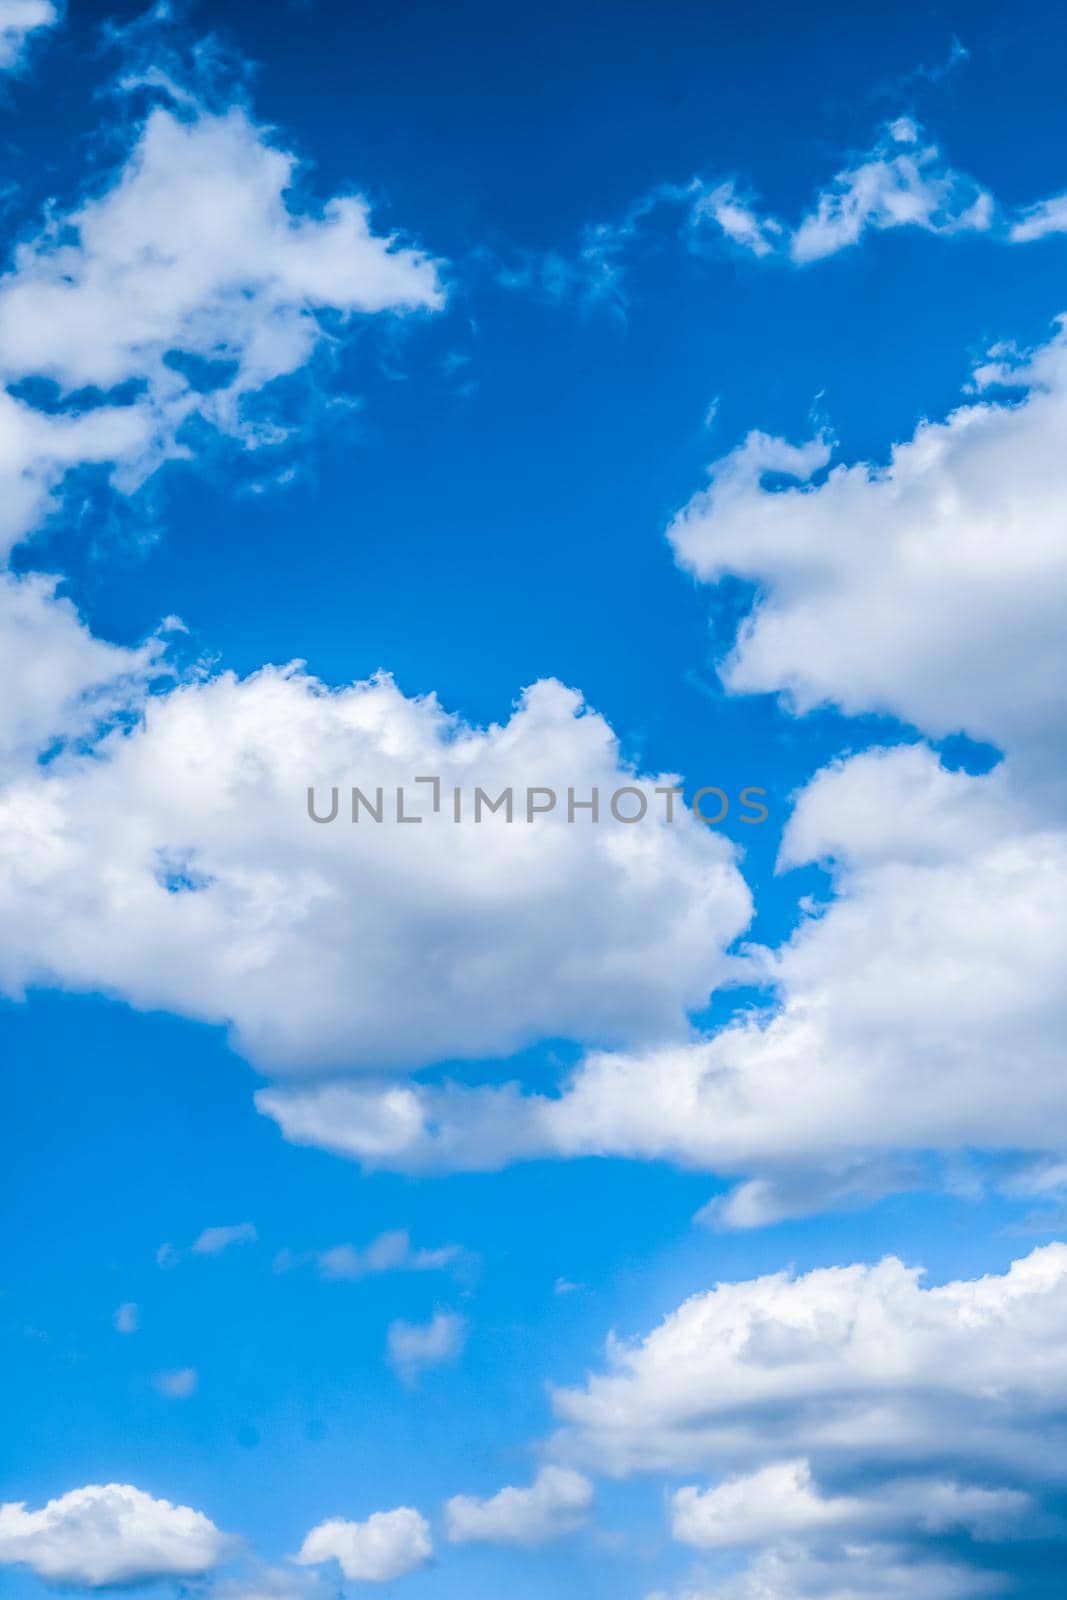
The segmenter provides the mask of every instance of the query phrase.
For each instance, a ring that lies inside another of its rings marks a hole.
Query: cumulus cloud
[[[986,365],[976,376],[980,385],[1010,384],[1015,392],[1007,401],[982,400],[958,408],[945,421],[922,423],[909,440],[894,446],[887,465],[842,464],[825,473],[832,451],[825,438],[798,447],[758,432],[710,469],[710,484],[676,516],[668,532],[680,564],[708,584],[731,574],[759,585],[759,598],[721,671],[734,692],[780,692],[800,713],[829,701],[851,714],[873,711],[892,713],[937,736],[961,730],[1008,748],[1046,740],[1063,721],[1067,650],[1061,621],[1067,596],[1067,550],[1061,535],[1061,508],[1067,477],[1061,442],[1067,416],[1067,338],[1062,331],[1027,359]],[[771,474],[796,480],[787,488],[768,481]]]
[[[611,1473],[749,1464],[798,1457],[838,1466],[859,1462],[898,1478],[934,1455],[965,1460],[970,1473],[1048,1472],[1049,1442],[1063,1434],[1062,1389],[1067,1370],[1067,1244],[1038,1248],[999,1275],[923,1288],[920,1271],[891,1256],[872,1266],[836,1267],[725,1284],[691,1297],[642,1340],[608,1344],[609,1372],[593,1374],[583,1386],[556,1390],[553,1405],[563,1425],[556,1447]]]
[[[334,1519],[319,1524],[308,1533],[295,1560],[305,1566],[336,1560],[347,1579],[366,1582],[388,1582],[405,1575],[426,1564],[434,1552],[429,1524],[415,1509],[401,1507],[391,1511],[374,1513],[364,1523]]]
[[[81,1487],[47,1503],[41,1510],[29,1511],[22,1502],[0,1506],[0,1564],[24,1564],[45,1582],[97,1587],[200,1575],[217,1565],[229,1551],[232,1541],[199,1511],[155,1498],[130,1485],[112,1484]]]
[[[28,43],[35,35],[56,25],[59,19],[59,7],[51,0],[0,0],[0,71],[11,71],[22,63]]]
[[[427,1323],[412,1323],[399,1319],[390,1324],[387,1334],[387,1360],[405,1382],[413,1382],[424,1369],[456,1362],[462,1353],[467,1337],[468,1327],[466,1319],[457,1313],[438,1309]]]
[[[70,754],[28,769],[1,794],[2,835],[0,984],[10,994],[36,983],[110,992],[133,1003],[230,1025],[238,1049],[272,1072],[329,1068],[374,1071],[452,1057],[508,1052],[543,1036],[624,1041],[685,1030],[685,1015],[733,970],[723,952],[749,921],[750,899],[731,844],[681,811],[669,823],[652,779],[640,778],[623,762],[609,726],[559,683],[544,682],[527,691],[508,723],[478,730],[447,714],[433,698],[408,699],[385,677],[332,692],[297,669],[266,669],[243,681],[224,674],[143,699],[139,724],[107,733],[86,756]],[[561,801],[551,816],[452,821],[451,789],[483,787],[493,799],[508,786],[554,786]],[[657,809],[641,824],[566,819],[567,787],[582,799],[637,783]],[[349,785],[358,782],[369,795],[380,785],[392,809],[397,786],[407,785],[409,814],[425,813],[424,824],[350,820]],[[307,815],[307,786],[325,803],[332,782],[344,791],[335,823],[319,826]],[[412,784],[419,774],[439,775],[445,800],[434,815],[430,791]]]
[[[749,978],[768,987],[773,1004],[700,1039],[588,1055],[553,1094],[526,1096],[516,1084],[381,1087],[332,1085],[263,1091],[258,1102],[290,1138],[400,1169],[487,1168],[538,1156],[620,1155],[672,1161],[742,1178],[741,1186],[707,1213],[710,1220],[748,1227],[923,1179],[923,1153],[970,1148],[1062,1156],[1065,928],[1059,908],[1067,888],[1067,838],[1058,776],[1067,679],[1067,569],[1059,509],[1067,491],[1061,437],[1067,424],[1067,340],[1060,334],[1027,359],[987,365],[977,381],[1013,385],[1019,398],[970,404],[894,449],[888,467],[842,466],[820,479],[830,448],[754,435],[713,469],[711,486],[677,518],[670,533],[681,563],[711,584],[730,574],[759,584],[759,598],[721,672],[733,692],[780,692],[797,713],[831,701],[849,713],[888,712],[940,736],[959,730],[1001,745],[1008,757],[984,777],[951,770],[919,744],[857,755],[818,774],[800,795],[782,845],[781,869],[821,862],[832,874],[833,902],[809,905],[794,936],[779,949],[747,952]],[[796,479],[794,488],[770,487],[769,473]]]
[[[170,101],[153,107],[122,167],[107,186],[66,210],[54,208],[38,233],[15,246],[12,268],[0,279],[0,378],[7,385],[30,378],[54,384],[62,408],[42,410],[5,392],[0,399],[0,480],[4,487],[0,534],[9,546],[34,528],[68,469],[79,463],[109,463],[120,489],[135,488],[162,460],[190,455],[190,429],[194,421],[258,445],[279,437],[278,426],[252,420],[245,405],[249,397],[303,367],[329,335],[323,318],[439,310],[445,299],[437,265],[424,253],[372,228],[368,202],[358,194],[335,195],[319,208],[294,206],[299,164],[241,105],[214,113],[187,92],[172,91]]]
[[[526,1546],[538,1545],[573,1531],[585,1522],[592,1507],[594,1496],[593,1484],[584,1475],[570,1468],[548,1465],[541,1469],[531,1486],[523,1488],[508,1486],[486,1500],[458,1494],[447,1501],[445,1511],[449,1539],[454,1542],[479,1541]]]
[[[198,403],[224,423],[232,418],[240,396],[296,369],[323,335],[314,313],[330,308],[344,314],[440,308],[444,297],[436,269],[426,256],[371,231],[368,203],[356,195],[334,197],[318,215],[294,212],[287,198],[295,186],[297,162],[239,107],[221,114],[160,106],[151,111],[123,168],[104,193],[51,220],[42,234],[16,247],[13,270],[0,282],[0,365],[9,375],[51,377],[65,394],[91,386],[106,390],[135,378],[146,384],[154,406],[181,416]],[[234,367],[227,381],[201,400],[174,361],[174,351]]]
[[[895,1259],[724,1283],[692,1296],[642,1338],[607,1341],[606,1369],[552,1395],[561,1427],[551,1445],[556,1456],[613,1475],[706,1472],[712,1481],[673,1489],[668,1506],[673,1535],[709,1563],[681,1600],[860,1600],[861,1596],[967,1597],[1005,1589],[1023,1538],[1047,1555],[1063,1539],[1061,1452],[1067,1418],[1062,1397],[1067,1345],[1067,1245],[1058,1242],[1016,1261],[1004,1273],[924,1287],[922,1272]],[[747,1567],[736,1567],[742,1552],[755,1552]]]
[[[608,1155],[661,1160],[744,1179],[709,1220],[748,1227],[917,1178],[909,1166],[919,1152],[970,1149],[1060,1152],[1067,1097],[1061,1063],[1067,1011],[1061,975],[1067,962],[1067,939],[1060,910],[1067,888],[1067,837],[1016,795],[1005,772],[979,777],[947,770],[928,747],[919,745],[866,753],[826,769],[800,796],[782,844],[782,866],[829,862],[836,895],[828,906],[811,905],[792,939],[779,949],[749,951],[752,976],[769,985],[775,1002],[702,1039],[630,1053],[600,1051],[586,1056],[553,1094],[524,1094],[519,1086],[401,1085],[387,1091],[340,1086],[260,1092],[259,1103],[292,1138],[402,1169],[491,1168],[519,1159]]]

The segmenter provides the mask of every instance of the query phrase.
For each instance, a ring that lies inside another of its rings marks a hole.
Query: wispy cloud
[[[451,1311],[437,1310],[428,1323],[420,1324],[397,1320],[390,1324],[387,1335],[387,1360],[404,1382],[412,1382],[425,1369],[456,1362],[461,1354],[467,1340],[468,1326],[465,1317]]]
[[[195,1368],[187,1367],[158,1373],[152,1382],[160,1393],[171,1399],[185,1399],[191,1397],[198,1387],[198,1374]]]
[[[249,1221],[236,1224],[211,1226],[204,1229],[188,1247],[177,1247],[168,1242],[160,1246],[156,1254],[157,1264],[163,1268],[171,1268],[188,1256],[218,1256],[234,1245],[257,1242],[258,1234],[255,1225]]]

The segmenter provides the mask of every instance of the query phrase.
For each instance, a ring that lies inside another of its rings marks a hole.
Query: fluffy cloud
[[[770,490],[763,481],[770,471],[807,481],[828,459],[822,441],[800,448],[757,434],[712,471],[712,486],[678,518],[671,532],[681,561],[709,583],[731,573],[759,583],[761,597],[723,671],[734,691],[784,691],[797,711],[831,700],[850,712],[890,711],[940,735],[961,728],[1007,747],[1010,758],[985,778],[949,771],[923,746],[868,752],[821,773],[800,796],[782,848],[783,869],[817,860],[832,868],[836,897],[829,908],[812,905],[794,937],[778,951],[751,952],[755,974],[773,986],[777,1004],[695,1044],[628,1055],[591,1055],[553,1096],[522,1096],[514,1085],[471,1092],[452,1086],[351,1100],[333,1091],[260,1101],[291,1136],[400,1166],[487,1166],[530,1155],[623,1154],[751,1175],[714,1216],[748,1226],[915,1178],[914,1153],[965,1147],[1062,1152],[1065,934],[1059,909],[1067,883],[1067,836],[1055,770],[1067,672],[1063,626],[1067,578],[1059,508],[1067,488],[1060,440],[1067,420],[1067,343],[1061,334],[1026,362],[987,366],[978,379],[1022,386],[1020,401],[971,405],[894,450],[889,468],[839,467],[817,487]]]
[[[1055,1153],[1062,1150],[1067,1099],[1061,1060],[1067,1009],[1061,975],[1067,963],[1067,938],[1060,909],[1067,893],[1067,837],[1016,796],[1005,770],[983,778],[946,770],[923,745],[856,756],[821,773],[800,797],[783,842],[782,865],[832,862],[836,896],[828,907],[811,906],[793,938],[778,950],[750,951],[752,975],[772,985],[777,1003],[700,1040],[628,1054],[599,1051],[585,1058],[553,1095],[524,1095],[516,1085],[399,1087],[386,1091],[339,1086],[263,1091],[258,1101],[292,1139],[324,1145],[373,1164],[410,1168],[491,1168],[521,1158],[609,1154],[662,1160],[747,1179],[714,1216],[732,1225],[753,1225],[909,1179],[909,1153],[977,1148]]]
[[[447,715],[433,699],[408,700],[385,678],[331,692],[296,669],[267,669],[243,681],[224,674],[143,699],[139,725],[110,732],[85,756],[69,753],[25,772],[1,793],[0,908],[6,933],[0,951],[0,984],[10,994],[36,983],[110,992],[139,1005],[231,1024],[238,1049],[273,1071],[326,1067],[371,1069],[513,1050],[539,1037],[623,1040],[685,1030],[685,1014],[731,973],[723,951],[749,920],[750,901],[730,844],[683,813],[666,822],[662,796],[641,824],[565,819],[568,784],[583,798],[636,782],[605,722],[559,684],[545,681],[527,692],[508,724],[476,730]],[[451,789],[499,791],[541,784],[557,788],[561,803],[550,817],[452,821]],[[426,812],[423,825],[348,820],[351,783],[392,798],[406,784],[409,812]],[[338,781],[346,799],[335,823],[319,827],[307,815],[307,787],[315,784],[320,803]],[[444,798],[439,815],[413,778],[439,774]]]
[[[336,1560],[347,1579],[368,1582],[388,1582],[412,1572],[430,1560],[433,1548],[429,1525],[417,1511],[405,1506],[391,1511],[374,1513],[364,1523],[333,1519],[319,1524],[308,1533],[295,1560],[305,1566]]]
[[[461,1495],[450,1498],[445,1507],[448,1535],[453,1542],[480,1541],[527,1546],[538,1545],[575,1530],[586,1520],[594,1500],[593,1485],[584,1475],[570,1468],[550,1465],[541,1469],[532,1485],[526,1488],[506,1487],[487,1500]]]
[[[854,166],[844,169],[817,198],[815,209],[805,217],[790,238],[790,255],[798,265],[820,259],[858,242],[867,229],[883,230],[903,226],[917,226],[935,234],[989,229],[993,219],[993,198],[972,180],[947,166],[936,144],[926,143],[921,129],[909,118],[901,117],[890,123],[875,148]]]
[[[199,1575],[213,1568],[227,1553],[231,1542],[203,1513],[153,1497],[129,1485],[112,1484],[81,1487],[47,1503],[40,1511],[28,1511],[22,1503],[0,1505],[0,1564],[25,1564],[46,1582],[96,1587]]]
[[[405,1382],[413,1382],[424,1369],[455,1362],[462,1353],[467,1337],[468,1326],[465,1318],[451,1311],[437,1310],[426,1324],[414,1324],[399,1319],[390,1324],[387,1334],[387,1357],[390,1364]]]
[[[893,448],[888,466],[840,465],[815,482],[830,459],[830,444],[818,439],[799,448],[757,432],[711,469],[710,484],[674,519],[669,536],[682,566],[712,584],[730,573],[759,584],[759,599],[721,671],[734,692],[781,692],[801,712],[830,701],[849,713],[888,712],[940,736],[960,729],[1007,747],[1041,743],[1063,723],[1067,677],[1067,644],[1061,622],[1067,598],[1067,554],[1060,523],[1067,473],[1061,442],[1067,419],[1067,338],[1062,331],[1023,362],[998,361],[979,370],[978,384],[1009,383],[1019,392],[1008,402],[981,401],[963,406],[942,422],[921,424],[911,439]],[[768,486],[771,473],[798,480],[792,488]]]
[[[196,105],[192,111],[158,107],[151,112],[122,171],[105,193],[50,221],[44,233],[16,248],[13,269],[0,283],[0,366],[10,375],[51,377],[66,394],[92,385],[105,390],[134,378],[147,384],[154,405],[183,415],[197,403],[226,423],[241,395],[303,365],[322,333],[314,314],[330,308],[344,314],[440,308],[444,296],[435,267],[425,256],[371,230],[368,203],[354,195],[332,198],[319,216],[293,212],[287,198],[296,181],[296,161],[236,106],[217,116]],[[233,374],[205,400],[180,374],[173,352],[234,366]]]
[[[668,1501],[673,1535],[711,1563],[683,1600],[860,1600],[861,1596],[967,1597],[1003,1589],[1020,1539],[1037,1541],[1036,1593],[1056,1592],[1041,1585],[1038,1568],[1062,1543],[1064,1379],[1067,1374],[1067,1244],[1053,1244],[1014,1262],[1004,1274],[924,1288],[921,1272],[896,1260],[725,1283],[692,1296],[642,1339],[607,1341],[607,1369],[552,1397],[562,1426],[552,1444],[556,1454],[614,1475],[706,1470],[714,1481],[675,1488]],[[740,1573],[735,1552],[759,1552]]]
[[[919,1271],[890,1256],[877,1264],[818,1269],[800,1276],[780,1273],[695,1294],[641,1341],[608,1345],[609,1373],[592,1375],[583,1387],[557,1390],[553,1404],[564,1426],[557,1445],[611,1473],[747,1463],[801,1456],[837,1465],[882,1463],[896,1476],[935,1455],[965,1459],[972,1474],[992,1470],[1048,1473],[1051,1441],[1063,1437],[1062,1390],[1067,1373],[1067,1244],[1052,1244],[1014,1262],[1005,1274],[923,1288]]]
[[[53,0],[0,0],[0,71],[9,71],[20,65],[28,42],[34,35],[55,25],[59,18],[59,10]]]
[[[128,158],[109,186],[66,212],[56,209],[38,234],[15,247],[13,266],[0,280],[0,378],[7,384],[30,378],[54,383],[65,409],[44,411],[4,393],[0,402],[0,479],[5,491],[0,536],[9,545],[35,527],[67,470],[77,463],[111,463],[119,487],[132,489],[165,458],[190,454],[188,427],[195,419],[257,445],[278,436],[278,428],[249,420],[246,398],[305,365],[326,336],[323,317],[439,309],[445,297],[436,264],[422,253],[372,229],[368,203],[360,195],[333,196],[318,212],[293,209],[298,162],[239,106],[214,114],[187,93],[174,91],[174,101],[152,109]]]

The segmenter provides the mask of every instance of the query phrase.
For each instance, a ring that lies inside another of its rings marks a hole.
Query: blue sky
[[[320,1592],[734,1600],[1053,1595],[1062,1564],[1067,1303],[1063,1034],[1065,500],[1067,184],[1060,71],[1067,23],[1054,6],[775,7],[260,4],[154,8],[0,0],[0,115],[4,152],[0,445],[0,1024],[4,1069],[0,1593],[133,1585],[224,1600],[316,1600]],[[306,785],[407,783],[429,769],[451,784],[596,786],[719,785],[734,801],[726,822],[566,823],[315,828],[304,811]],[[766,791],[768,822],[746,828],[735,798],[746,784]]]

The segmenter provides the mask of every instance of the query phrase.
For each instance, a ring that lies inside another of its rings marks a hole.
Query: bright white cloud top
[[[112,1484],[77,1488],[34,1511],[21,1504],[0,1505],[0,1564],[24,1564],[45,1582],[94,1588],[204,1575],[228,1554],[233,1543],[201,1512],[154,1497],[130,1485]]]
[[[994,359],[975,372],[978,386],[1010,385],[1010,398],[964,404],[943,422],[922,424],[911,439],[893,447],[888,466],[829,465],[832,446],[823,438],[798,446],[757,432],[710,469],[710,484],[675,517],[669,535],[681,565],[709,584],[731,574],[760,584],[760,598],[723,667],[724,682],[736,693],[780,691],[800,713],[830,702],[850,713],[885,711],[938,736],[960,730],[1009,748],[1050,735],[1063,716],[1067,661],[1062,618],[1067,597],[1067,559],[1060,520],[1066,472],[1061,443],[1067,408],[1067,339],[1060,333],[1023,360]],[[769,473],[798,480],[792,488],[768,488]]]
[[[829,455],[821,441],[800,449],[757,435],[712,470],[712,485],[675,520],[670,533],[681,562],[710,583],[730,573],[758,582],[760,596],[721,671],[734,692],[779,691],[799,713],[829,700],[849,712],[889,711],[940,736],[961,729],[1005,747],[1008,759],[985,777],[950,771],[922,744],[863,752],[819,773],[799,795],[781,847],[781,869],[822,862],[833,874],[834,900],[808,913],[781,949],[748,952],[752,977],[771,985],[778,1005],[770,1014],[743,1017],[700,1042],[587,1058],[553,1096],[523,1095],[515,1086],[414,1088],[376,1097],[339,1087],[262,1092],[259,1102],[291,1138],[402,1167],[485,1167],[533,1156],[628,1155],[737,1175],[747,1180],[715,1213],[717,1220],[750,1227],[844,1197],[917,1181],[916,1155],[969,1148],[1049,1155],[1063,1151],[1066,932],[1067,838],[1056,771],[1067,669],[1062,618],[1067,612],[1067,570],[1060,509],[1067,487],[1062,440],[1067,382],[1061,334],[1022,364],[981,373],[1020,385],[1020,399],[969,405],[895,450],[889,468],[839,467],[814,486],[768,488],[768,471],[808,479]]]
[[[825,903],[804,900],[791,935],[776,946],[738,944],[753,923],[753,901],[737,845],[663,801],[680,781],[624,757],[614,727],[554,676],[521,693],[503,721],[479,725],[384,674],[336,688],[296,662],[241,674],[179,663],[177,618],[136,646],[94,637],[55,578],[15,571],[81,467],[131,494],[163,463],[192,458],[208,434],[255,451],[286,431],[251,402],[307,369],[350,320],[445,310],[451,268],[374,220],[368,200],[310,196],[288,142],[239,103],[221,105],[148,74],[159,98],[114,172],[52,206],[16,246],[0,283],[0,994],[17,1001],[36,988],[101,995],[225,1029],[235,1049],[269,1080],[254,1097],[287,1140],[406,1174],[490,1171],[521,1160],[658,1160],[722,1177],[735,1186],[698,1213],[703,1223],[750,1228],[937,1179],[939,1159],[974,1152],[1003,1157],[997,1180],[1017,1195],[1067,1193],[1067,818],[1061,784],[1067,707],[1067,333],[1024,355],[999,348],[975,371],[965,404],[894,445],[885,464],[836,464],[828,435],[799,442],[753,430],[671,521],[676,561],[693,579],[742,580],[754,602],[719,668],[726,690],[776,696],[796,719],[825,707],[897,718],[910,731],[892,747],[850,753],[811,774],[793,798],[777,869],[822,867]],[[708,1565],[682,1600],[971,1600],[999,1587],[976,1547],[1061,1535],[1067,1385],[1067,1244],[1034,1249],[1002,1272],[927,1284],[895,1253],[871,1263],[739,1277],[691,1295],[648,1333],[607,1343],[603,1367],[550,1392],[558,1426],[531,1480],[443,1503],[450,1546],[504,1546],[509,1556],[576,1535],[593,1523],[596,1476],[660,1474],[662,1534]],[[580,269],[553,262],[564,284],[617,295],[621,252],[663,205],[683,208],[687,243],[802,268],[901,228],[1024,244],[1067,231],[1067,200],[1054,196],[1011,215],[900,116],[840,170],[792,228],[737,179],[657,185],[615,225],[589,230]],[[233,1555],[235,1542],[200,1512],[118,1483],[0,1507],[0,1564],[86,1589],[205,1577]],[[412,1293],[367,1326],[382,1410],[467,1378],[481,1351],[476,1309],[431,1309],[435,1287],[415,1277],[472,1261],[458,1245],[419,1248],[392,1219],[366,1221],[365,1242],[274,1254],[277,1287],[352,1303],[384,1287]],[[249,1578],[243,1599],[309,1594],[330,1583],[391,1583],[427,1565],[435,1554],[427,1518],[410,1506],[312,1526],[285,1570]],[[160,1279],[109,1281],[98,1320],[111,1359],[147,1357],[138,1392],[175,1430],[212,1406],[212,1353],[201,1328],[173,1351],[156,1350]],[[176,1302],[195,1273],[257,1271],[272,1238],[241,1217],[245,1200],[176,1222],[159,1264]],[[27,41],[58,20],[48,0],[0,0],[0,70],[20,65]],[[922,742],[965,732],[1003,757],[980,776]],[[720,1024],[696,1023],[711,997],[742,983],[766,1002]],[[537,1093],[507,1058],[562,1041],[569,1066],[539,1060]],[[451,796],[514,797],[516,814],[451,815]],[[607,797],[622,789],[647,808],[639,826],[611,813]],[[531,787],[556,803],[537,817],[522,813]],[[493,1549],[450,1549],[455,1562],[493,1559]],[[293,1167],[319,1160],[269,1143]]]
[[[252,419],[244,408],[248,397],[305,366],[326,336],[321,317],[439,310],[446,298],[436,263],[422,252],[372,230],[368,203],[359,195],[337,195],[315,210],[293,209],[298,162],[240,105],[215,114],[187,93],[175,91],[176,103],[153,108],[111,186],[71,207],[52,211],[40,233],[15,247],[13,266],[0,281],[0,378],[8,384],[30,377],[53,380],[68,403],[67,411],[44,412],[5,393],[0,402],[0,469],[4,490],[0,535],[9,545],[32,530],[68,469],[79,462],[111,464],[118,487],[132,490],[164,460],[190,456],[187,428],[196,419],[255,448],[278,436],[277,424]],[[114,390],[133,384],[133,397],[117,401]]]
[[[463,1495],[454,1496],[446,1502],[445,1511],[449,1539],[454,1542],[484,1542],[530,1546],[541,1544],[575,1531],[586,1522],[593,1508],[594,1490],[592,1482],[581,1473],[566,1467],[547,1465],[540,1470],[532,1484],[524,1488],[508,1486],[486,1499]]]
[[[345,1578],[354,1581],[380,1583],[393,1581],[426,1564],[433,1554],[431,1530],[425,1518],[413,1508],[401,1507],[391,1511],[374,1513],[364,1522],[331,1519],[318,1525],[308,1533],[295,1560],[301,1565],[316,1565],[336,1560]]]
[[[898,1476],[936,1451],[968,1460],[974,1472],[1039,1468],[1049,1461],[1048,1440],[1061,1434],[1060,1403],[1067,1372],[1067,1245],[1054,1243],[1014,1262],[1007,1273],[923,1288],[920,1272],[896,1259],[723,1284],[688,1300],[641,1341],[608,1344],[609,1371],[553,1396],[563,1427],[556,1448],[615,1475],[814,1456],[836,1463],[884,1461],[888,1475]]]
[[[708,1596],[881,1594],[880,1578],[845,1580],[864,1549],[892,1595],[902,1571],[914,1568],[919,1586],[929,1577],[931,1595],[983,1592],[981,1573],[923,1559],[924,1544],[955,1530],[980,1543],[1040,1535],[1056,1525],[1030,1498],[1055,1492],[1063,1481],[1053,1440],[1063,1442],[1062,1396],[1067,1370],[1067,1245],[1051,1245],[1020,1259],[1005,1274],[923,1288],[920,1273],[897,1260],[722,1284],[689,1299],[642,1340],[608,1342],[608,1370],[553,1396],[563,1427],[554,1441],[556,1452],[613,1475],[703,1469],[723,1474],[712,1486],[685,1485],[670,1496],[671,1525],[676,1539],[703,1551],[750,1547],[762,1551],[741,1580],[707,1590]],[[822,1579],[799,1577],[809,1567],[826,1570]],[[779,1567],[782,1575],[770,1589],[760,1588]],[[979,1588],[967,1590],[963,1570]]]
[[[433,699],[409,700],[386,678],[332,692],[297,669],[267,669],[246,681],[223,675],[134,700],[141,724],[106,734],[88,759],[74,753],[24,773],[2,796],[5,866],[0,897],[10,934],[0,957],[0,980],[10,994],[36,981],[121,994],[133,1003],[233,1025],[237,1047],[273,1072],[326,1067],[370,1070],[513,1050],[546,1035],[625,1042],[685,1030],[685,1014],[730,973],[724,950],[749,922],[750,899],[729,843],[680,810],[672,822],[651,790],[675,780],[639,778],[621,761],[612,731],[573,692],[548,681],[529,690],[507,723],[479,731],[446,714]],[[307,786],[349,780],[392,796],[418,774],[440,775],[443,793],[547,785],[565,798],[556,813],[533,821],[486,815],[480,825],[456,825],[446,810],[413,826],[350,820],[348,808],[328,827],[307,817]],[[583,799],[637,782],[660,809],[641,823],[566,821],[567,787]]]

